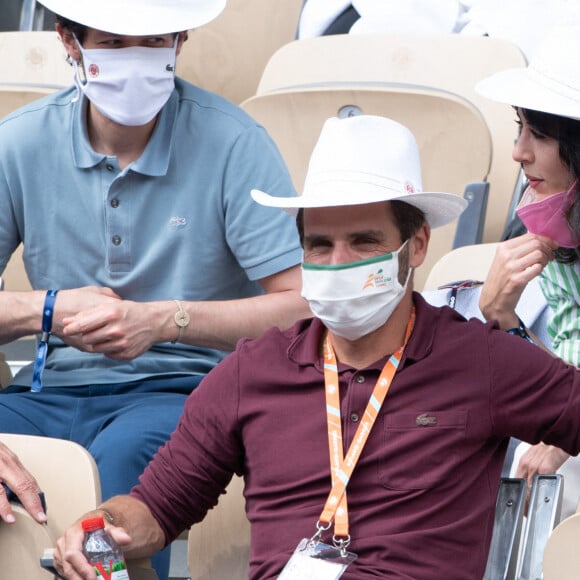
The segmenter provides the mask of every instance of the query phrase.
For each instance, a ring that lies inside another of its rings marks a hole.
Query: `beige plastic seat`
[[[0,523],[0,578],[12,579],[41,580],[52,576],[40,569],[39,559],[46,549],[52,548],[56,539],[61,536],[67,527],[85,513],[95,508],[101,501],[100,479],[95,461],[87,450],[79,444],[66,440],[28,435],[0,433],[0,441],[15,453],[26,468],[34,475],[45,495],[48,520],[46,526],[41,526],[16,505],[17,527]],[[148,558],[128,562],[132,580],[155,580],[157,576],[151,567]],[[12,551],[8,547],[22,545]]]
[[[562,521],[552,532],[546,543],[543,560],[543,580],[577,580],[580,576],[580,551],[578,547],[580,535],[580,513],[576,513]]]
[[[442,256],[433,266],[427,276],[423,290],[435,290],[440,286],[454,281],[465,280],[472,280],[485,281],[499,243],[486,243],[457,248]]]
[[[0,119],[16,109],[26,105],[33,101],[37,100],[55,91],[57,89],[41,86],[4,84],[0,84]]]
[[[5,387],[9,385],[12,379],[12,373],[9,365],[5,357],[4,353],[0,352],[0,389]]]
[[[494,102],[477,94],[474,88],[477,81],[499,70],[526,65],[525,57],[517,46],[498,38],[471,36],[454,34],[436,35],[406,33],[375,35],[332,35],[294,41],[282,47],[272,55],[263,72],[257,94],[298,87],[317,86],[343,82],[384,82],[414,84],[453,92],[469,100],[478,108],[488,124],[493,144],[493,157],[489,174],[490,192],[483,241],[493,242],[498,241],[505,226],[512,195],[517,180],[519,167],[511,158],[511,152],[517,132],[513,110],[508,105]],[[480,153],[476,147],[470,153],[476,157]],[[455,169],[448,166],[449,172]]]
[[[348,85],[281,91],[257,95],[242,103],[242,107],[266,128],[278,146],[288,167],[297,191],[302,191],[309,158],[324,122],[329,117],[363,113],[389,117],[407,126],[416,137],[420,151],[424,190],[449,192],[461,195],[469,182],[485,180],[489,170],[491,158],[491,142],[487,126],[478,110],[465,99],[445,91],[401,85],[352,83]],[[452,248],[456,222],[433,231],[426,262],[415,274],[415,286],[422,289],[426,275],[434,263]]]
[[[53,438],[27,435],[0,433],[0,441],[9,447],[19,458],[25,467],[34,475],[45,495],[47,505],[48,529],[58,538],[70,524],[84,513],[95,508],[101,499],[101,492],[99,476],[94,460],[88,451],[80,445],[71,441]]]
[[[295,38],[303,0],[228,0],[226,7],[220,16],[206,25],[189,33],[189,40],[184,44],[177,66],[177,74],[196,85],[219,94],[238,104],[255,93],[263,69],[270,56],[280,47]]]
[[[58,36],[56,31],[37,31],[0,32],[0,81],[4,83],[39,86],[54,90],[66,87],[73,83],[73,69],[66,61],[66,52]]]
[[[16,520],[13,524],[8,525],[0,520],[0,578],[4,579],[43,580],[52,580],[54,576],[40,567],[39,562],[40,557],[46,549],[50,549],[54,545],[55,539],[49,528],[38,524],[20,505],[13,505],[12,507]]]
[[[227,489],[227,493],[221,496],[217,506],[208,513],[203,521],[195,525],[190,529],[188,537],[188,560],[191,580],[242,580],[248,578],[250,543],[250,525],[245,514],[245,501],[243,495],[243,478],[234,476]]]

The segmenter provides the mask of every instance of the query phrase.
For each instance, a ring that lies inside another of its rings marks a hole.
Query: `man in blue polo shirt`
[[[7,291],[0,294],[0,343],[42,331],[35,365],[22,370],[0,397],[1,430],[73,439],[87,447],[98,461],[104,497],[128,491],[156,450],[167,439],[178,421],[185,398],[241,337],[256,336],[271,326],[287,327],[310,312],[299,294],[301,250],[292,217],[252,203],[248,192],[256,186],[282,195],[294,195],[291,180],[277,149],[262,127],[231,103],[174,77],[176,58],[189,29],[202,25],[221,13],[225,0],[93,0],[43,0],[43,4],[57,14],[57,29],[73,66],[75,86],[40,100],[7,116],[0,124],[0,274],[15,249],[23,243],[25,266],[33,291],[25,294]]]

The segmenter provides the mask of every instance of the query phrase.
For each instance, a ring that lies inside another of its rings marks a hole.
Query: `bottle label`
[[[123,560],[117,561],[110,560],[108,565],[101,563],[92,564],[98,578],[102,578],[104,580],[130,580],[126,568],[126,564]]]

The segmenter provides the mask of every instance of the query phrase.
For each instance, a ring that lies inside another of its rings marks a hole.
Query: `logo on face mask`
[[[367,279],[363,286],[363,290],[367,288],[373,288],[384,287],[390,280],[390,278],[385,277],[383,269],[381,267],[376,273],[372,273],[368,275]]]

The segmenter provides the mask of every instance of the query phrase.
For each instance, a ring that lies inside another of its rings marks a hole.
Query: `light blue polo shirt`
[[[293,218],[278,209],[262,207],[251,200],[250,191],[254,187],[281,196],[295,195],[288,172],[275,145],[262,127],[229,101],[177,79],[176,88],[162,111],[152,137],[141,157],[121,172],[116,159],[95,152],[88,141],[85,124],[86,100],[75,100],[76,88],[70,88],[32,103],[3,119],[0,125],[0,273],[15,249],[22,241],[26,269],[33,289],[66,289],[91,285],[108,286],[124,298],[141,302],[160,300],[224,300],[254,296],[262,292],[258,280],[300,263],[301,251]],[[45,387],[126,382],[150,376],[206,373],[225,356],[224,352],[181,344],[161,343],[133,361],[114,361],[100,355],[80,352],[51,337],[51,348],[44,374]],[[15,384],[30,385],[32,372],[29,367],[18,374]]]

